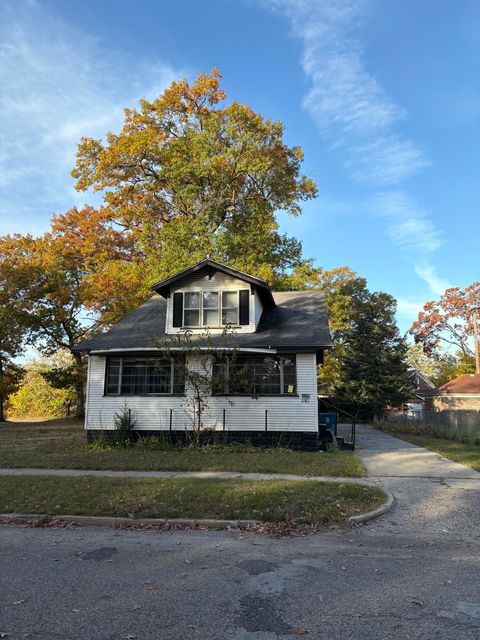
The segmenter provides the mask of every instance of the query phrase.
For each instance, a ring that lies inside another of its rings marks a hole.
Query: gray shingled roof
[[[240,348],[277,348],[319,351],[323,348],[332,346],[328,325],[325,299],[322,292],[315,290],[297,292],[272,292],[277,306],[263,313],[256,332],[249,334],[236,334],[232,341]],[[156,344],[166,338],[165,327],[167,300],[158,295],[154,295],[148,300],[105,333],[77,345],[77,350],[88,351],[95,350],[126,350],[156,348]],[[214,336],[213,346],[224,346],[223,336]]]

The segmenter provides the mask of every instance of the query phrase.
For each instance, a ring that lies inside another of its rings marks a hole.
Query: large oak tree
[[[109,259],[98,271],[97,300],[112,319],[122,314],[141,297],[148,296],[148,285],[207,256],[258,276],[272,283],[303,263],[300,242],[279,232],[276,211],[298,216],[301,202],[316,195],[315,182],[301,174],[302,150],[298,147],[288,147],[283,140],[283,124],[262,117],[246,105],[235,102],[225,105],[225,93],[220,87],[220,74],[214,69],[210,74],[202,74],[190,85],[185,79],[174,83],[154,101],[142,100],[138,109],[126,109],[124,123],[120,133],[107,133],[105,141],[85,138],[79,142],[76,165],[72,172],[79,190],[94,189],[103,193],[105,223],[121,231],[132,243],[131,259],[113,265]],[[124,295],[129,288],[132,295]]]

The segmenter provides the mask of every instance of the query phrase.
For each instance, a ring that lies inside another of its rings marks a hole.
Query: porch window
[[[295,395],[297,390],[296,377],[296,355],[282,355],[268,356],[256,354],[252,355],[241,355],[226,357],[220,357],[215,360],[213,366],[213,395]]]
[[[141,358],[124,357],[120,358],[107,358],[105,391],[106,395],[137,395],[141,396],[150,395],[171,395],[184,393],[183,368],[183,361],[180,357],[170,358]]]

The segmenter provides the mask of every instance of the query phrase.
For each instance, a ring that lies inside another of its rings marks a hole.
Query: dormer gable
[[[212,333],[221,333],[227,325],[237,333],[250,333],[255,332],[264,309],[271,309],[276,305],[273,296],[266,282],[250,275],[212,260],[206,259],[181,272],[154,285],[152,289],[167,299],[166,333],[175,333],[187,329],[197,333],[207,330]]]

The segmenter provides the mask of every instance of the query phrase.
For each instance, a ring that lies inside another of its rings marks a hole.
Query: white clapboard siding
[[[276,396],[252,398],[247,396],[207,397],[202,426],[219,430],[223,429],[223,412],[225,408],[225,425],[227,430],[248,431],[262,431],[265,427],[265,410],[267,410],[267,430],[313,432],[318,430],[317,400],[316,361],[315,354],[297,354],[297,396]],[[168,430],[170,425],[170,410],[172,409],[172,430],[182,430],[191,428],[191,396],[187,393],[186,397],[158,396],[104,396],[105,356],[90,356],[85,427],[89,429],[114,429],[114,416],[127,404],[136,418],[136,430]],[[301,397],[306,393],[309,397]]]
[[[173,292],[196,291],[237,291],[241,289],[250,289],[250,285],[244,281],[233,277],[224,273],[218,271],[210,278],[206,275],[195,273],[184,278],[179,282],[173,285],[171,289],[171,295],[167,302],[166,332],[172,334],[180,332],[182,328],[173,327]],[[250,303],[249,324],[235,327],[235,333],[250,333],[254,332],[262,311],[262,306],[259,298],[255,295],[250,295]],[[222,333],[223,328],[209,328],[210,334]],[[203,328],[198,329],[192,329],[192,332],[204,332]]]

